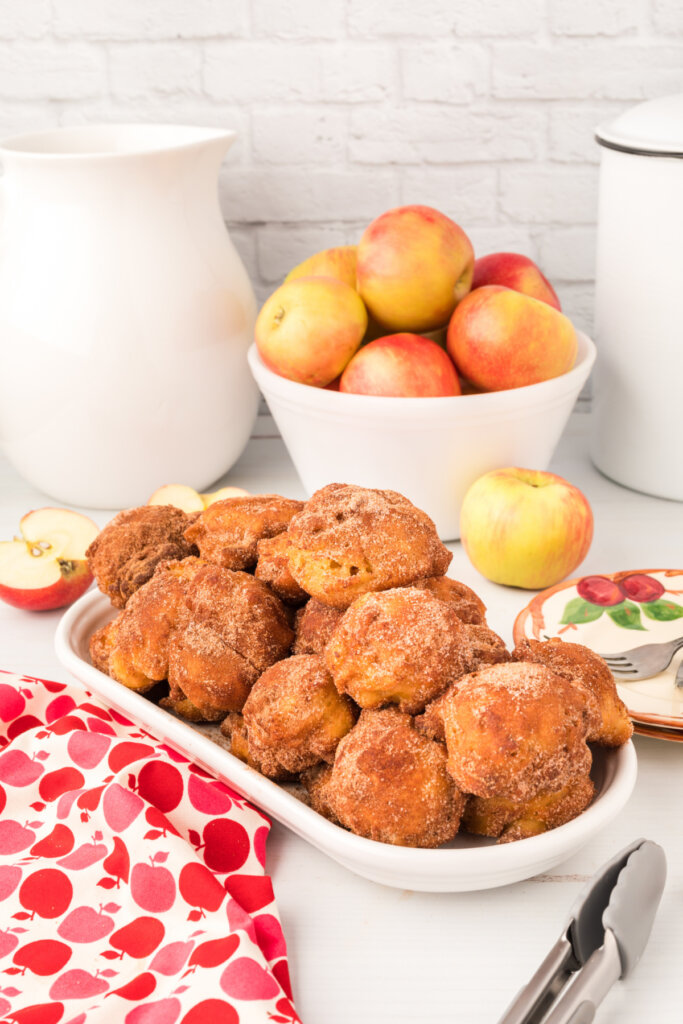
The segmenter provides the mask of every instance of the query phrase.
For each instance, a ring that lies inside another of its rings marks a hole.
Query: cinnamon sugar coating
[[[588,775],[591,764],[591,754],[586,742],[588,734],[595,722],[595,712],[585,689],[539,665],[511,662],[487,667],[458,680],[426,710],[425,721],[436,715],[442,720],[448,756],[448,769],[461,791],[481,797],[502,797],[515,801],[527,801],[540,793],[561,790],[575,777]]]
[[[295,641],[293,649],[294,654],[322,654],[343,614],[342,610],[323,604],[312,597],[304,607],[297,611],[295,622]]]
[[[469,624],[482,625],[486,623],[486,606],[476,593],[464,583],[446,576],[436,576],[419,580],[410,585],[416,588],[429,590],[435,596],[448,603],[463,622]]]
[[[413,714],[422,711],[427,703],[445,690],[451,681],[468,671],[472,658],[472,650],[467,629],[449,605],[427,591],[405,587],[363,595],[343,614],[325,650],[325,660],[338,690],[351,696],[362,708],[373,708],[392,703],[398,705],[401,710]]]
[[[393,845],[432,848],[452,839],[457,834],[465,800],[454,784],[446,768],[446,754],[443,746],[422,736],[414,729],[411,717],[395,708],[363,710],[357,724],[341,741],[331,771],[315,776],[310,790],[312,802],[356,834]]]
[[[276,536],[286,530],[292,517],[303,508],[303,502],[285,498],[278,495],[267,494],[230,498],[215,502],[200,513],[185,535],[188,542],[197,546],[202,557],[227,569],[242,570],[251,568],[256,564],[258,555],[257,547],[259,540]]]
[[[308,599],[308,595],[298,584],[291,574],[289,567],[288,553],[289,543],[287,533],[283,532],[273,537],[264,538],[258,541],[257,548],[258,559],[254,573],[256,578],[267,584],[270,588],[282,601],[296,606],[305,603]]]
[[[595,789],[589,775],[571,779],[563,788],[556,791],[541,793],[524,802],[517,802],[501,797],[484,798],[473,796],[468,799],[462,821],[463,829],[473,834],[496,837],[499,843],[505,843],[537,835],[564,824],[578,816],[592,801]]]
[[[443,575],[453,557],[439,539],[431,519],[400,494],[387,490],[378,490],[343,484],[330,484],[315,493],[300,513],[294,516],[288,530],[290,572],[305,591],[323,603],[345,609],[361,594],[404,586],[424,577]]]
[[[168,679],[170,691],[163,705],[192,720],[220,720],[227,712],[240,710],[254,682],[265,669],[287,654],[293,639],[282,604],[264,585],[246,573],[232,572],[193,557],[177,562],[161,563],[148,583],[138,590],[115,621],[94,635],[91,641],[91,656],[96,667],[127,686],[144,692],[158,681]]]
[[[270,771],[266,772],[249,741],[247,728],[242,713],[229,713],[220,725],[221,733],[230,739],[230,753],[260,773],[266,775],[274,781],[284,782],[293,780],[296,776],[281,767],[277,767],[273,761],[270,766]]]
[[[193,544],[185,539],[184,533],[196,517],[171,506],[143,506],[120,512],[106,525],[87,549],[86,557],[99,589],[108,596],[114,607],[121,609],[136,590],[151,578],[157,565],[163,561],[180,560],[197,553]]]
[[[247,732],[250,757],[260,763],[262,773],[271,777],[278,777],[284,772],[298,773],[323,761],[332,763],[339,740],[353,727],[357,717],[357,711],[351,701],[338,693],[322,660],[316,655],[297,655],[279,662],[264,672],[255,683],[243,708],[243,717]]]
[[[610,747],[616,747],[625,743],[633,734],[633,726],[625,706],[618,695],[614,679],[607,665],[599,655],[583,645],[570,643],[557,638],[547,641],[521,640],[511,655],[516,660],[543,664],[560,676],[584,685],[595,698],[599,708],[599,721],[588,737],[589,741]]]
[[[511,661],[511,656],[502,639],[486,625],[468,624],[466,628],[471,647],[471,654],[468,671],[475,671],[486,666]]]

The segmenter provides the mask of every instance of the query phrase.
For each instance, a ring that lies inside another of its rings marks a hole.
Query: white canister
[[[595,377],[594,426],[592,456],[596,466],[610,478],[633,489],[669,499],[683,500],[683,438],[681,432],[683,400],[683,94],[641,103],[595,133],[602,150],[599,194],[595,332],[598,354]]]

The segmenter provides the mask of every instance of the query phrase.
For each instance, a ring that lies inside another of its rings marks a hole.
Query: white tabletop
[[[613,987],[597,1017],[605,1024],[666,1024],[681,1021],[683,953],[683,744],[635,737],[640,772],[633,797],[616,822],[551,874],[504,888],[469,894],[425,894],[387,888],[356,877],[275,822],[268,845],[268,863],[286,936],[296,1004],[304,1024],[493,1024],[558,936],[578,889],[602,862],[639,835],[661,843],[669,860],[669,880],[648,947],[634,975]],[[599,475],[588,459],[589,415],[575,414],[550,468],[582,489],[593,506],[596,522],[594,543],[581,569],[585,573],[683,565],[683,506],[624,490]],[[53,653],[53,634],[60,613],[27,613],[0,604],[0,668],[68,681]],[[303,498],[303,489],[270,419],[261,415],[247,450],[222,483]],[[509,642],[514,616],[529,600],[529,593],[488,584],[470,565],[460,544],[456,544],[449,574],[471,585],[487,603],[489,623]],[[10,539],[25,511],[51,503],[0,460],[0,537]],[[91,511],[91,517],[103,526],[112,513]]]

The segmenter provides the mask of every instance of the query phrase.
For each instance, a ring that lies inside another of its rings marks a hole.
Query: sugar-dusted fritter
[[[290,571],[288,556],[289,541],[286,531],[273,537],[264,538],[258,541],[257,548],[258,559],[254,573],[256,578],[267,584],[270,588],[282,601],[295,606],[304,604],[308,599],[308,595],[293,578]]]
[[[283,782],[295,780],[295,775],[281,767],[279,771],[273,762],[270,766],[270,773],[263,771],[263,766],[250,744],[246,725],[242,713],[229,713],[220,725],[221,733],[230,740],[229,752],[260,773],[266,775],[274,781]]]
[[[304,591],[323,603],[339,608],[347,608],[360,594],[404,586],[424,577],[443,575],[453,557],[439,539],[432,520],[403,496],[393,491],[372,489],[342,484],[331,484],[314,493],[302,511],[293,517],[288,530],[290,571]]]
[[[188,542],[197,546],[202,557],[227,569],[238,570],[250,569],[256,564],[258,555],[257,548],[258,540],[276,536],[286,530],[292,517],[303,508],[303,502],[270,494],[230,498],[215,502],[207,507],[187,530],[185,535]]]
[[[283,771],[297,773],[324,761],[332,763],[339,740],[354,726],[358,712],[350,699],[338,693],[322,659],[316,655],[297,655],[278,662],[263,673],[255,683],[243,708],[243,717],[247,732],[249,755],[261,765],[260,769],[266,776],[279,777]]]
[[[379,710],[363,710],[357,724],[340,742],[332,769],[313,777],[311,788],[311,803],[358,835],[394,845],[432,848],[450,840],[458,831],[465,800],[447,771],[444,745],[425,738],[415,730],[410,716],[393,707]]]
[[[558,675],[584,685],[594,696],[599,707],[599,722],[588,736],[588,740],[609,747],[619,747],[630,738],[633,732],[633,726],[624,703],[619,698],[613,676],[605,662],[599,655],[583,645],[570,643],[556,638],[548,641],[524,640],[519,642],[512,655],[515,660],[543,664]]]
[[[486,606],[476,593],[464,583],[446,576],[435,576],[417,581],[411,585],[419,589],[426,589],[451,606],[461,620],[466,623],[478,625],[486,623]]]
[[[422,711],[427,703],[445,690],[450,682],[468,672],[473,658],[469,631],[449,605],[428,591],[406,587],[361,595],[342,616],[325,650],[325,660],[338,690],[351,696],[361,707],[372,708],[396,703],[402,711],[414,714]]]
[[[136,592],[116,620],[94,635],[91,642],[91,654],[94,665],[125,685],[143,692],[166,678],[171,690],[163,705],[192,720],[219,720],[231,711],[239,711],[256,679],[265,669],[288,653],[293,637],[281,602],[266,586],[246,573],[233,572],[193,557],[177,562],[159,564],[151,580]]]
[[[297,611],[295,621],[295,640],[293,648],[293,654],[322,654],[343,614],[342,610],[323,604],[312,597],[304,606]]]
[[[556,675],[544,666],[519,662],[510,662],[486,667],[457,681],[426,710],[425,721],[434,716],[441,719],[448,753],[448,769],[461,791],[481,797],[503,797],[516,801],[526,801],[541,793],[562,789],[575,777],[588,775],[592,756],[585,740],[595,723],[595,708],[585,688]]]
[[[502,797],[485,798],[473,796],[468,799],[462,819],[463,829],[474,834],[499,838],[498,843],[505,843],[537,835],[564,824],[578,816],[590,803],[593,798],[595,788],[589,775],[584,775],[569,780],[565,786],[553,792],[541,793],[524,802],[518,802]]]
[[[486,666],[510,661],[511,657],[501,637],[486,625],[468,624],[466,628],[472,651],[468,671],[474,671]]]
[[[144,506],[121,511],[104,527],[86,551],[89,566],[100,589],[117,609],[123,608],[132,594],[152,577],[157,565],[163,561],[180,560],[197,553],[194,545],[185,538],[184,533],[196,517],[167,504],[167,506]]]

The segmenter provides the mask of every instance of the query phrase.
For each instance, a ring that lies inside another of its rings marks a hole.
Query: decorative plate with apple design
[[[585,645],[600,654],[613,654],[652,644],[666,644],[683,637],[683,569],[632,570],[569,580],[541,592],[533,598],[516,619],[513,631],[515,643],[524,638],[545,640],[556,637]],[[675,685],[683,683],[683,644],[676,652],[667,668],[650,678],[626,683],[615,677],[619,694],[633,719],[636,733],[683,742],[683,685]]]

